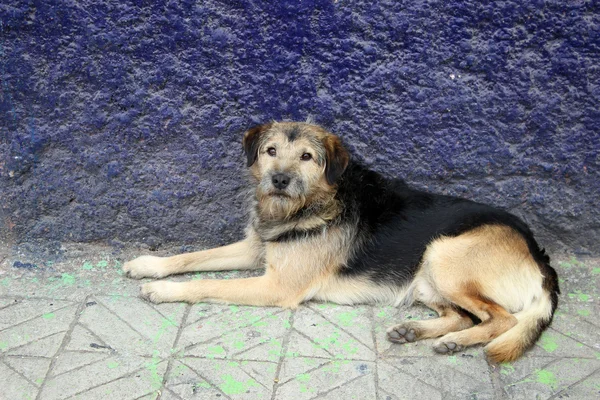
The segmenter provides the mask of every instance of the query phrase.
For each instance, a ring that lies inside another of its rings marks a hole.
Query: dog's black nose
[[[282,173],[277,173],[279,174],[274,174],[272,177],[272,182],[275,188],[276,188],[280,190],[285,189],[289,184],[291,179],[289,176]]]

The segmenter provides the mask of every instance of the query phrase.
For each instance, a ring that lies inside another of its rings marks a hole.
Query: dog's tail
[[[558,279],[555,270],[549,265],[547,257],[537,262],[544,277],[542,295],[535,299],[530,306],[519,312],[514,314],[518,321],[516,325],[490,342],[485,349],[489,358],[493,361],[500,363],[513,361],[519,357],[529,348],[533,346],[543,332],[551,322],[558,303],[558,295],[560,292],[558,284]]]

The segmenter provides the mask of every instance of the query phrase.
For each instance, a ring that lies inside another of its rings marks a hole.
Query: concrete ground
[[[0,398],[4,400],[33,399],[152,399],[171,400],[194,399],[414,399],[600,399],[600,260],[554,255],[553,262],[561,278],[560,306],[551,327],[525,357],[512,364],[496,365],[487,362],[480,346],[448,357],[434,354],[429,341],[395,346],[385,339],[385,328],[403,319],[433,317],[432,311],[419,307],[404,309],[363,306],[354,307],[310,303],[296,310],[203,304],[150,304],[137,297],[139,282],[125,278],[119,268],[125,260],[148,252],[124,252],[96,246],[72,246],[55,250],[47,258],[31,256],[27,250],[0,249]],[[192,274],[173,279],[231,278],[249,273],[231,272]]]

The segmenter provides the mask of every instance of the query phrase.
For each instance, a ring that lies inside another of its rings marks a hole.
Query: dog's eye
[[[276,149],[272,147],[271,147],[267,149],[267,153],[271,156],[273,157],[276,156]]]
[[[301,160],[306,161],[310,160],[312,159],[312,155],[308,153],[303,153],[301,157]]]

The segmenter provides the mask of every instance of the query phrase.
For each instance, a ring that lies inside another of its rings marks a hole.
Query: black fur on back
[[[556,273],[549,263],[549,257],[539,247],[527,225],[517,217],[500,209],[460,198],[433,194],[413,189],[400,180],[390,180],[373,171],[367,169],[357,163],[351,162],[339,181],[337,198],[344,207],[338,223],[356,225],[356,236],[352,254],[348,262],[340,272],[341,275],[363,275],[379,283],[402,284],[412,279],[418,268],[427,245],[440,236],[455,236],[483,225],[494,224],[509,226],[523,236],[544,277],[544,288],[551,293],[554,309],[559,291]]]

